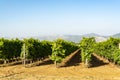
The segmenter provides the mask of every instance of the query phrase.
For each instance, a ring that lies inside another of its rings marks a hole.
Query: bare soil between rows
[[[78,65],[75,65],[67,67],[56,68],[54,64],[48,63],[45,66],[45,64],[33,67],[27,68],[26,68],[22,65],[17,65],[4,67],[0,67],[0,80],[120,80],[120,69],[114,65],[112,64],[105,64],[100,66],[96,66],[91,68],[85,68],[83,64],[82,63]]]
[[[2,67],[0,67],[0,80],[120,80],[120,68],[119,68],[115,65],[109,62],[105,59],[101,57],[96,54],[93,54],[92,57],[92,63],[91,61],[92,67],[90,68],[85,68],[85,65],[78,59],[80,59],[79,54],[77,56],[77,53],[73,53],[65,59],[64,59],[62,64],[66,64],[67,63],[66,67],[62,67],[56,68],[52,61],[49,58],[42,61],[34,62],[31,68],[31,64],[26,68],[21,64],[17,65]]]

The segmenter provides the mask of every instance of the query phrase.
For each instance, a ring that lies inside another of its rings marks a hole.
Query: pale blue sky
[[[48,35],[61,34],[61,35],[65,34],[69,34],[78,35],[89,33],[97,33],[103,35],[109,35],[113,34],[118,33],[120,32],[120,0],[0,0],[0,36],[11,37],[22,37],[31,36]]]

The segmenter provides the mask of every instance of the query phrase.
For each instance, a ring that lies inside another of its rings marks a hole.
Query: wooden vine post
[[[119,44],[119,50],[120,48],[120,42]]]
[[[23,58],[24,62],[23,60],[24,67],[26,64],[26,47],[24,42],[23,46],[24,50],[23,48],[24,52],[23,50],[24,54],[22,55],[24,55]]]

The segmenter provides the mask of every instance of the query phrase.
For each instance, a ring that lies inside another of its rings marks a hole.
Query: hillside
[[[119,33],[112,35],[112,37],[116,38],[120,38],[120,33]]]
[[[99,42],[107,40],[109,37],[120,38],[120,33],[119,33],[112,35],[107,36],[101,35],[94,33],[87,33],[89,34],[77,35],[44,35],[36,36],[32,36],[32,38],[36,38],[42,40],[48,40],[52,41],[58,38],[59,38],[70,41],[78,43],[79,41],[80,43],[80,39],[81,41],[83,37],[95,37],[96,41]],[[12,38],[6,37],[4,38],[10,39]],[[22,39],[25,37],[21,37],[18,39]],[[29,38],[31,37],[26,37]]]
[[[89,34],[79,35],[56,35],[48,36],[50,35],[45,36],[41,36],[35,37],[41,40],[54,40],[58,38],[60,38],[70,41],[78,43],[81,39],[82,40],[83,37],[95,37],[97,42],[103,41],[107,39],[107,37],[99,35],[100,34],[90,33]]]

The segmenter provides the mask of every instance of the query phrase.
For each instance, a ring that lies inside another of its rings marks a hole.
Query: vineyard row
[[[58,39],[53,41],[41,41],[37,39],[33,39],[33,38],[21,40],[17,39],[10,39],[12,40],[1,38],[0,41],[0,60],[3,60],[5,64],[8,61],[15,59],[19,59],[18,58],[22,60],[28,59],[33,60],[40,60],[45,58],[48,57],[52,60],[53,60],[55,64],[59,63],[65,58],[73,52],[78,49],[81,49],[81,53],[80,55],[83,63],[87,64],[87,65],[91,62],[92,58],[91,56],[93,52],[94,53],[95,53],[102,57],[103,57],[109,60],[109,61],[114,63],[120,65],[120,51],[119,47],[120,39],[118,38],[114,38],[110,37],[108,40],[101,42],[96,42],[94,37],[89,37],[91,38],[84,38],[77,44],[73,42],[67,41],[62,39]]]

